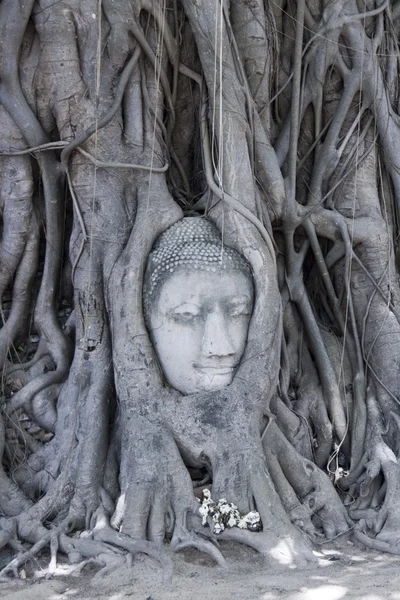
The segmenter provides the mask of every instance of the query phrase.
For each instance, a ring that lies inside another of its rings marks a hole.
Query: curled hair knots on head
[[[182,269],[196,270],[212,272],[219,272],[227,270],[236,270],[242,272],[248,277],[252,277],[250,265],[236,250],[223,244],[218,229],[209,221],[201,217],[185,217],[162,233],[156,241],[149,255],[144,281],[143,296],[145,318],[149,313],[149,309],[159,287],[176,271]]]

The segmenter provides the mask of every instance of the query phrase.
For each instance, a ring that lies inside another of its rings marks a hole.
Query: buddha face
[[[162,285],[151,307],[148,323],[152,340],[166,379],[171,386],[186,395],[202,391],[218,390],[230,384],[243,354],[247,338],[248,328],[253,306],[253,286],[250,276],[236,270],[220,270],[216,272],[190,270],[176,270]]]

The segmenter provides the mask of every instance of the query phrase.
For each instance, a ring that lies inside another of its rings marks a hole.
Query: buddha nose
[[[207,315],[202,342],[202,353],[205,358],[214,357],[223,357],[232,356],[235,352],[234,346],[227,327],[226,319],[222,311],[216,310]]]

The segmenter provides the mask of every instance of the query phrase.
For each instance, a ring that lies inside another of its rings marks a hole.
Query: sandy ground
[[[214,565],[210,559],[193,550],[174,556],[174,577],[171,584],[163,584],[162,571],[153,560],[146,558],[136,560],[132,569],[120,569],[101,579],[92,579],[96,570],[88,570],[78,577],[71,576],[66,565],[57,567],[57,576],[46,580],[45,561],[29,565],[39,579],[34,582],[29,579],[0,584],[0,596],[1,600],[176,600],[232,600],[338,600],[342,599],[375,600],[400,600],[400,558],[361,549],[347,541],[340,549],[323,549],[324,558],[319,558],[319,565],[303,570],[268,565],[262,558],[251,550],[234,544],[225,543],[222,549],[230,565],[226,570]]]

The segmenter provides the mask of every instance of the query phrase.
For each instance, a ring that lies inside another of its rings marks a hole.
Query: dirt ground
[[[174,576],[171,584],[163,583],[162,572],[158,564],[148,558],[136,559],[132,569],[119,569],[102,579],[92,579],[96,571],[88,567],[78,578],[71,575],[71,568],[61,564],[57,568],[56,575],[49,580],[44,560],[27,566],[27,573],[35,573],[36,581],[29,579],[0,583],[0,599],[5,600],[121,600],[212,600],[342,600],[354,599],[361,600],[400,600],[400,557],[385,555],[363,550],[350,542],[346,542],[339,548],[325,548],[318,555],[318,565],[302,570],[285,566],[279,567],[268,565],[264,559],[249,549],[228,543],[222,544],[222,549],[229,563],[228,569],[223,569],[214,565],[210,559],[193,550],[174,556]]]

